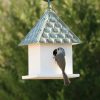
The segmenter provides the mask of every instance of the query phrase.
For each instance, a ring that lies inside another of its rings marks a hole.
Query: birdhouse
[[[44,13],[40,19],[37,23],[26,36],[21,42],[19,45],[22,46],[27,45],[28,47],[28,75],[24,76],[22,76],[22,79],[61,79],[63,78],[62,73],[59,67],[55,61],[53,57],[53,50],[59,47],[60,47],[64,48],[66,57],[65,55],[66,63],[65,71],[70,79],[71,78],[79,77],[79,74],[73,74],[73,59],[72,46],[80,43],[80,40],[70,29],[57,15],[51,8],[48,8]]]

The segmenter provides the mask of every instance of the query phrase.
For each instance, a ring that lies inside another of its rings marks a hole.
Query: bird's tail
[[[64,80],[64,84],[65,86],[70,84],[71,83],[68,77],[64,71],[62,72]]]

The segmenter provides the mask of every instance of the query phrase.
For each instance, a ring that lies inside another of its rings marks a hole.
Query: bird
[[[61,69],[64,81],[64,85],[66,86],[70,84],[71,83],[66,73],[65,72],[66,61],[65,58],[65,50],[62,48],[60,47],[56,49],[53,51],[53,53],[55,60],[60,68]]]

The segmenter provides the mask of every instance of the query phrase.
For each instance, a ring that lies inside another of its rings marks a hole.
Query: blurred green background
[[[25,47],[18,47],[18,45],[24,36],[25,36],[38,20],[43,13],[47,7],[47,3],[42,0],[0,0],[0,100],[100,100],[100,0],[55,0],[52,2],[53,8],[57,14],[73,31],[83,42],[83,43],[79,45],[73,46],[74,62],[74,73],[79,73],[81,74],[80,78],[72,79],[71,78],[71,82],[70,86],[66,87],[63,84],[63,80],[22,80],[21,77],[23,75],[27,75],[28,58],[27,57],[27,46]]]

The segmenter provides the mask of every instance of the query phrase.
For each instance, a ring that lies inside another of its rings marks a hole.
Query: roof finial
[[[50,9],[51,8],[51,4],[50,0],[48,0],[48,8]]]
[[[43,0],[47,2],[48,2],[48,9],[51,9],[51,1],[54,1],[52,0]]]

